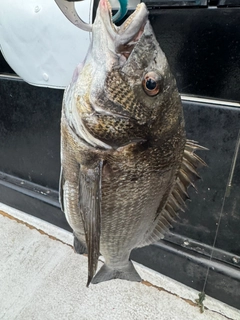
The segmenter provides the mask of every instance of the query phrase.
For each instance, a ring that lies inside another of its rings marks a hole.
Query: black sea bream
[[[63,103],[61,127],[61,162],[62,166],[60,188],[62,208],[70,225],[74,232],[74,248],[77,253],[88,253],[88,284],[117,278],[137,281],[141,280],[129,258],[132,249],[153,243],[160,239],[169,228],[178,210],[184,207],[184,202],[188,198],[187,189],[198,177],[196,170],[204,162],[193,152],[197,149],[204,149],[192,141],[186,140],[182,105],[174,77],[171,73],[165,56],[158,44],[148,19],[148,12],[144,3],[139,4],[134,13],[118,28],[112,23],[110,3],[106,0],[100,0],[92,31],[91,45],[85,60],[75,71],[72,82],[65,91]],[[99,254],[104,256],[106,262],[95,276]]]

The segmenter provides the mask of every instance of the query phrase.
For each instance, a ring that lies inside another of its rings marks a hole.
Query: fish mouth
[[[145,4],[143,3],[138,4],[134,12],[125,20],[121,26],[117,27],[112,21],[112,15],[111,6],[108,0],[100,0],[99,5],[99,13],[102,21],[108,34],[114,43],[115,53],[123,55],[127,60],[135,45],[138,41],[144,31],[145,26],[148,19],[148,11]]]

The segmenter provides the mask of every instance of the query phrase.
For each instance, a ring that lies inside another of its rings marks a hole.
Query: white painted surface
[[[209,310],[205,310],[205,314],[200,314],[199,308],[190,304],[186,299],[193,301],[197,298],[197,292],[179,283],[139,265],[135,265],[143,279],[158,287],[148,286],[143,284],[117,280],[113,280],[86,288],[87,272],[87,257],[75,254],[70,246],[59,241],[51,239],[48,235],[40,233],[36,228],[64,241],[68,242],[72,237],[69,233],[38,219],[1,204],[0,208],[14,218],[10,218],[0,214],[0,319],[8,320],[17,319],[21,320],[36,319],[69,319],[73,320],[86,319],[134,319],[138,320],[145,319],[178,320],[227,319],[239,320],[239,311],[216,300],[208,297],[205,304]],[[35,228],[24,225],[21,220]]]
[[[58,7],[54,0],[0,0],[0,47],[5,59],[14,71],[25,81],[33,85],[46,87],[59,88],[64,88],[70,83],[74,70],[78,64],[84,60],[90,43],[90,34],[74,26],[63,14]],[[85,0],[76,3],[76,8],[78,13],[85,22],[91,23],[92,19],[92,0]]]

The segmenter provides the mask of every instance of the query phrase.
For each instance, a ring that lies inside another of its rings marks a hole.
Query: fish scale
[[[144,123],[149,115],[151,114],[147,114],[146,109],[142,108],[141,104],[136,97],[134,93],[128,85],[124,81],[120,75],[119,71],[115,70],[113,72],[109,73],[109,74],[106,79],[106,84],[105,84],[108,89],[108,96],[113,102],[118,103],[123,106],[125,110],[129,112],[130,116],[134,114],[134,118],[138,120],[141,120],[141,123]]]

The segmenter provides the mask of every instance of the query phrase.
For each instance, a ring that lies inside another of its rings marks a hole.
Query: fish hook
[[[81,29],[85,31],[91,32],[92,30],[92,24],[88,24],[83,21],[79,16],[75,9],[74,2],[79,1],[83,1],[81,0],[55,0],[56,3],[60,9],[70,22],[71,22],[76,26]],[[121,20],[126,14],[128,10],[127,8],[128,0],[118,0],[120,5],[120,7],[117,13],[112,18],[113,22],[117,22]]]
[[[91,32],[92,30],[92,25],[86,23],[81,19],[76,11],[74,4],[74,1],[68,0],[55,0],[56,3],[60,9],[70,22],[71,22],[76,26],[81,29],[85,31]]]

